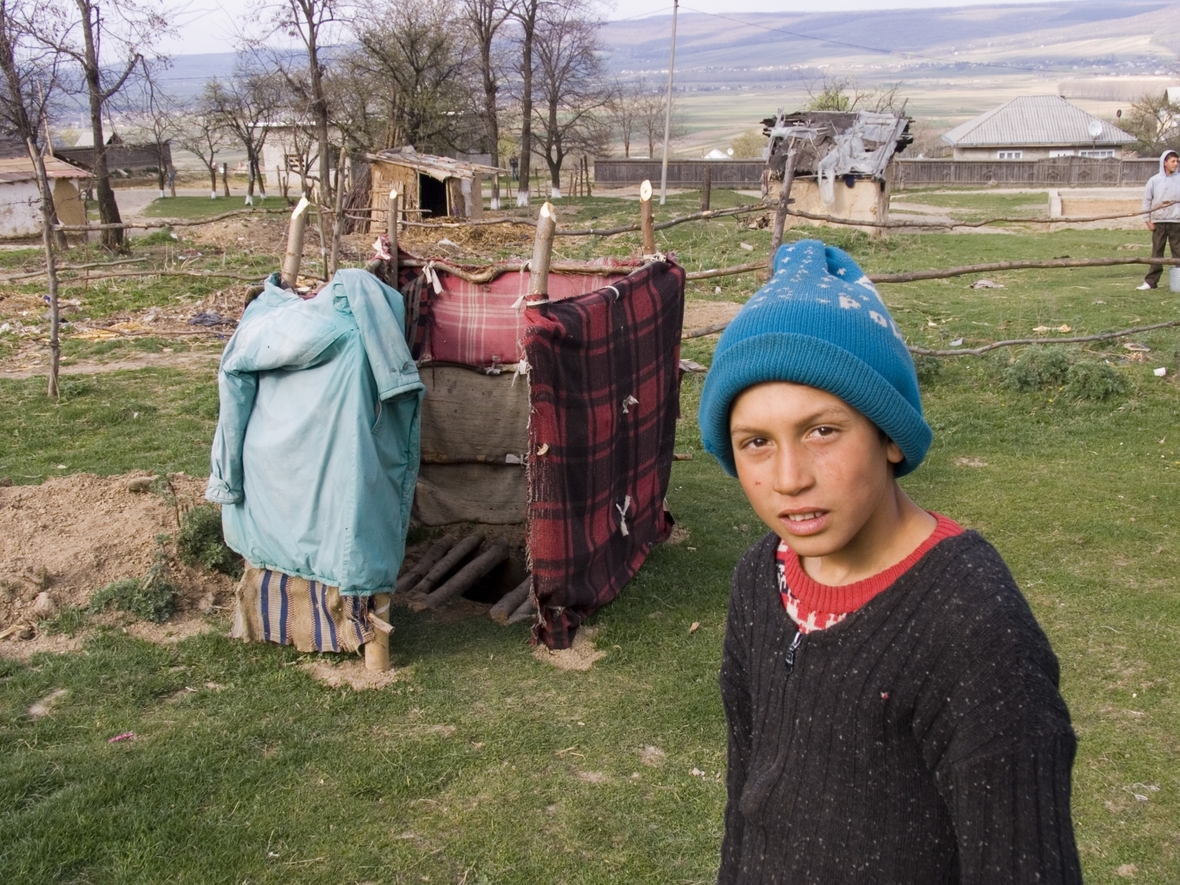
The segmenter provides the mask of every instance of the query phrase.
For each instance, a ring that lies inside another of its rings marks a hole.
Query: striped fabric
[[[236,601],[232,637],[251,641],[271,642],[282,645],[293,645],[301,652],[356,652],[376,635],[367,620],[370,597],[352,595],[342,596],[336,587],[271,570],[248,567],[236,590]]]
[[[679,351],[684,309],[684,270],[673,262],[655,262],[609,286],[582,296],[528,308],[525,341],[532,413],[529,425],[527,540],[538,612],[535,638],[552,648],[568,648],[579,625],[594,611],[614,598],[641,566],[652,547],[667,537],[674,523],[665,508],[679,406]]]

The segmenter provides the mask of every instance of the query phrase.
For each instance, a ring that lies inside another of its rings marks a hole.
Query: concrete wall
[[[818,184],[814,179],[807,178],[794,180],[791,191],[791,210],[799,210],[815,215],[824,215],[855,221],[888,222],[889,186],[882,188],[881,182],[869,179],[856,179],[850,189],[842,179],[837,179],[834,186],[834,202],[830,204],[824,203],[820,195]],[[786,228],[805,225],[837,226],[830,223],[787,215]],[[876,236],[883,235],[883,229],[865,226],[857,228]],[[779,183],[772,184],[771,205],[778,199]]]
[[[31,181],[0,183],[0,238],[41,236],[40,198],[36,183]],[[80,193],[75,181],[65,178],[52,180],[53,197],[59,220],[63,224],[84,224],[84,209]]]

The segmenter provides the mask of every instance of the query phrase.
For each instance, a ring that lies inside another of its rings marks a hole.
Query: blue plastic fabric
[[[264,292],[248,306],[223,354],[219,372],[220,416],[214,439],[206,499],[221,505],[226,543],[252,565],[338,586],[342,595],[391,592],[402,561],[420,454],[420,409],[424,388],[403,336],[404,307],[400,294],[363,270],[341,270],[319,294],[307,301],[280,287],[276,273],[267,280]]]

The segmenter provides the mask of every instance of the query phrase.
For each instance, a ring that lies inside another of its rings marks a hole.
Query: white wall
[[[35,182],[31,181],[0,183],[0,237],[19,237],[39,235],[41,231],[40,198]]]

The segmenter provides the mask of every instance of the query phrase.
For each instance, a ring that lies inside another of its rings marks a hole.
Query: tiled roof
[[[1107,147],[1135,143],[1135,137],[1067,102],[1064,98],[1054,95],[1040,95],[1015,98],[943,134],[942,139],[949,144],[960,147],[1051,146],[1055,145],[1072,146],[1091,144]],[[1102,127],[1100,135],[1093,139],[1088,128],[1092,121],[1098,121]]]

